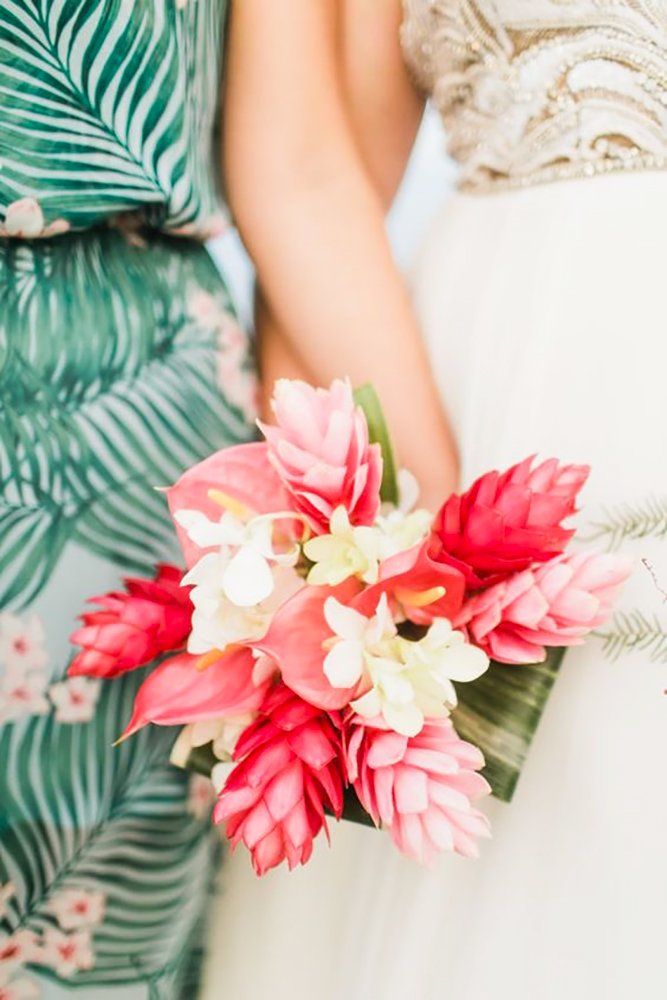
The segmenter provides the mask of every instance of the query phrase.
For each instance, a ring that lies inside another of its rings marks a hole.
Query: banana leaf
[[[505,802],[511,802],[522,769],[564,655],[565,648],[550,649],[545,662],[523,666],[510,666],[492,662],[488,671],[472,683],[457,685],[458,705],[452,716],[454,724],[460,736],[479,747],[485,756],[486,764],[483,772],[491,786],[495,797]]]

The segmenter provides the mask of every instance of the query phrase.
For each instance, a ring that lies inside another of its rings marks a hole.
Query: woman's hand
[[[456,452],[433,381],[404,283],[393,261],[385,231],[383,202],[370,180],[350,126],[341,79],[337,0],[291,0],[287,17],[283,5],[254,0],[232,5],[225,119],[225,165],[230,202],[242,236],[254,260],[269,316],[289,342],[292,354],[307,377],[322,384],[347,373],[355,384],[372,381],[380,395],[401,461],[415,472],[429,501],[440,500],[456,481]]]

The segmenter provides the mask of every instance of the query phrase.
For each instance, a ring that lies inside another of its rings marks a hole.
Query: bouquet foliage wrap
[[[325,390],[299,382],[278,382],[273,399],[275,423],[260,425],[265,441],[224,449],[188,471],[166,492],[185,558],[186,571],[160,565],[153,580],[127,580],[125,592],[97,597],[72,640],[82,648],[70,665],[70,674],[113,677],[160,658],[138,690],[124,739],[148,724],[182,726],[171,760],[211,776],[217,793],[213,814],[233,844],[244,843],[259,875],[285,860],[290,868],[308,861],[316,837],[343,816],[384,828],[402,852],[427,864],[443,849],[472,857],[490,825],[477,803],[490,792],[509,802],[566,646],[577,644],[606,618],[629,568],[619,557],[570,549],[574,529],[567,526],[589,468],[529,458],[504,472],[489,472],[463,494],[450,496],[436,514],[417,508],[418,486],[408,473],[397,471],[379,401],[369,385],[353,393],[348,381],[338,380]]]

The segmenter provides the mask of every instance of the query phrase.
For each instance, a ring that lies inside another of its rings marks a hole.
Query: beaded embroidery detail
[[[404,0],[403,47],[416,79],[437,105],[447,129],[450,153],[461,165],[460,188],[471,191],[484,191],[623,170],[667,169],[667,5],[661,0]]]

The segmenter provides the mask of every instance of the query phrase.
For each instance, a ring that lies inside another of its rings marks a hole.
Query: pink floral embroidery
[[[94,961],[90,931],[86,929],[67,933],[55,928],[48,928],[44,934],[42,955],[39,962],[53,968],[57,975],[67,978],[82,970],[87,970],[93,967]]]
[[[0,615],[0,663],[3,663],[8,671],[26,671],[43,669],[47,665],[48,658],[44,643],[44,632],[42,624],[35,614],[23,619],[6,611]]]
[[[55,916],[61,929],[68,931],[96,926],[103,921],[106,903],[106,895],[101,892],[73,888],[62,890],[54,895],[47,904],[47,911]]]
[[[17,721],[31,715],[42,715],[48,713],[50,706],[45,694],[48,678],[46,673],[41,671],[33,671],[24,675],[8,672],[0,679],[0,724]]]
[[[17,931],[13,934],[0,940],[0,975],[7,979],[24,965],[38,959],[40,955],[40,948],[37,936],[34,932],[26,929]]]
[[[218,358],[217,375],[218,383],[232,405],[238,408],[249,422],[255,421],[259,411],[259,383],[255,373],[249,366],[249,338],[234,318],[225,308],[220,299],[202,289],[195,289],[188,298],[188,312],[191,318],[205,329],[218,332]]]
[[[76,676],[50,686],[49,695],[55,707],[55,720],[62,723],[78,723],[90,721],[93,717],[100,692],[100,684],[98,680],[80,676]]]
[[[0,1000],[34,1000],[41,995],[38,987],[36,983],[26,977],[22,976],[3,983],[1,971],[0,973]]]
[[[0,882],[0,920],[7,914],[9,908],[8,907],[9,900],[13,898],[15,894],[15,888],[12,882],[8,882],[3,885]]]
[[[193,774],[190,778],[189,783],[187,803],[187,811],[197,819],[202,820],[206,818],[211,812],[215,799],[215,791],[210,779],[200,774]]]
[[[34,238],[44,238],[69,232],[70,224],[64,218],[58,218],[47,225],[40,205],[34,198],[26,197],[11,203],[6,210],[4,223],[0,223],[0,236],[29,239]]]

